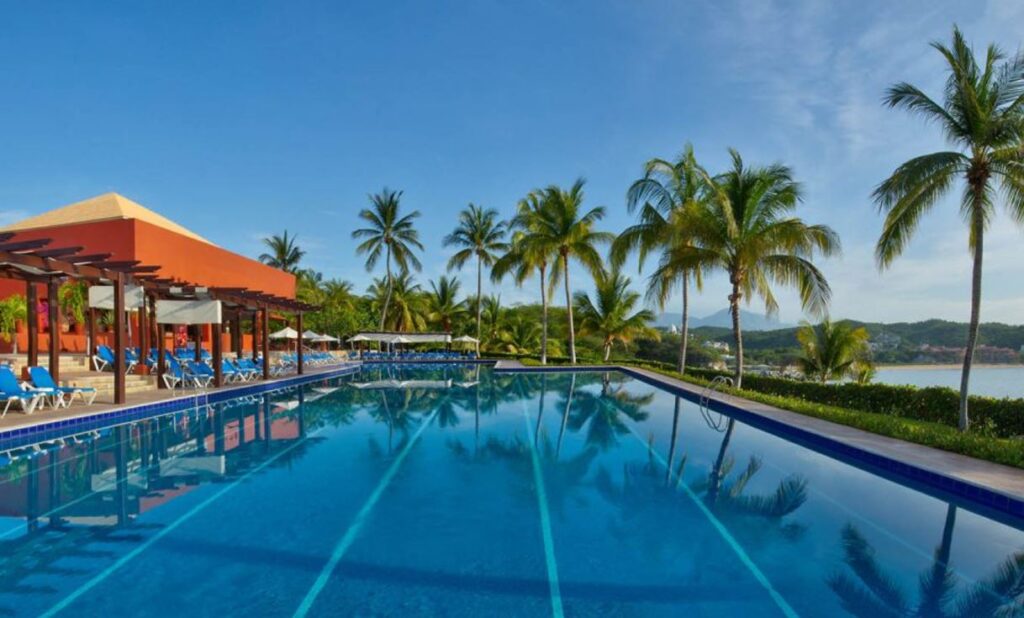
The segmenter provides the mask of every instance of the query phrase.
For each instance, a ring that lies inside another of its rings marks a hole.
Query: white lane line
[[[544,548],[552,611],[553,618],[563,618],[564,614],[561,597],[556,557],[554,547],[549,508],[539,455],[535,446],[531,423],[525,400],[523,400],[523,413],[527,434],[532,464],[534,480],[537,496]]]
[[[728,529],[686,483],[680,481],[678,485],[694,503],[740,560],[748,569],[754,577],[768,593],[784,615],[790,618],[795,618],[799,615],[776,589]],[[640,443],[649,448],[647,444],[631,425],[629,429],[631,433]],[[650,451],[663,467],[667,467],[667,461],[656,451]]]
[[[409,441],[393,461],[366,502],[360,510],[344,535],[336,545],[328,561],[325,565],[293,615],[297,618],[306,616],[318,596],[329,580],[334,571],[352,544],[357,538],[375,506],[394,477],[407,456],[425,429],[430,425],[437,413],[436,408],[420,426]]]
[[[48,618],[57,614],[86,593],[101,583],[119,569],[190,519],[204,510],[214,502],[236,487],[243,481],[266,468],[284,455],[296,448],[321,431],[318,429],[310,433],[304,438],[283,449],[240,477],[225,486],[195,506],[180,517],[160,530],[146,541],[129,552],[81,586],[45,612],[41,614],[41,618]]]

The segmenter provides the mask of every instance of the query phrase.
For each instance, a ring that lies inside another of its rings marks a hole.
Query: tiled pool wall
[[[711,408],[744,423],[887,479],[941,498],[1016,527],[1024,526],[1024,500],[987,487],[952,477],[944,473],[908,463],[796,426],[765,416],[719,399],[713,399],[708,402]],[[694,403],[700,403],[700,396],[690,390],[628,367],[611,365],[582,367],[570,370],[564,367],[502,367],[496,370],[503,373],[603,372],[616,371]]]
[[[362,365],[352,365],[322,372],[242,385],[205,392],[193,392],[182,396],[142,405],[127,405],[121,408],[65,419],[61,419],[0,431],[0,450],[6,450],[49,439],[53,439],[74,432],[88,431],[105,427],[113,423],[130,422],[155,416],[223,402],[248,396],[290,389],[305,384],[352,374],[360,370]]]

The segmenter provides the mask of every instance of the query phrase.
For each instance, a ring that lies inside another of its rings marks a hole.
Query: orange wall
[[[142,221],[132,219],[134,240],[134,258],[146,263],[164,267],[157,273],[163,277],[174,277],[212,287],[244,287],[288,298],[295,298],[295,276],[218,247],[186,237]]]
[[[181,235],[142,221],[132,219],[103,221],[21,231],[17,232],[16,240],[52,238],[51,247],[83,246],[83,253],[112,253],[111,260],[139,260],[148,265],[158,265],[162,267],[157,274],[211,287],[243,287],[293,299],[295,292],[295,276],[216,246]],[[24,294],[25,283],[0,279],[0,295],[7,296],[13,293]]]

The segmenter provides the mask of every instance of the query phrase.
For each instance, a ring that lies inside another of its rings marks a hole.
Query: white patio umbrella
[[[286,327],[283,329],[275,332],[268,335],[268,338],[273,339],[298,339],[298,332],[290,327]]]
[[[468,335],[465,335],[451,339],[453,342],[468,343],[474,344],[476,351],[477,355],[479,355],[479,340],[475,338]]]
[[[317,341],[323,336],[311,330],[308,329],[302,333],[302,338],[306,340]]]

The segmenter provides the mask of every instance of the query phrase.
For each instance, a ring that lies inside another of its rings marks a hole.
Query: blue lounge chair
[[[103,371],[108,366],[113,367],[115,356],[112,349],[104,345],[99,345],[97,348],[97,353],[92,357],[97,371]],[[133,361],[126,351],[126,356],[125,360],[126,374],[131,373],[138,362],[137,358]]]
[[[6,366],[0,366],[0,402],[5,403],[0,419],[5,416],[12,404],[17,403],[26,414],[31,414],[46,394],[33,389],[24,389],[10,368]]]
[[[197,387],[208,387],[214,378],[213,370],[209,366],[204,363],[192,360],[187,362],[187,366],[191,379]]]
[[[43,367],[29,367],[29,375],[34,386],[39,389],[49,389],[59,394],[59,403],[65,407],[71,404],[77,395],[86,405],[91,405],[94,401],[98,393],[96,389],[91,387],[68,387],[60,386],[55,382],[47,368]]]
[[[226,382],[237,381],[244,381],[244,375],[227,359],[221,359],[221,372],[223,377]]]

